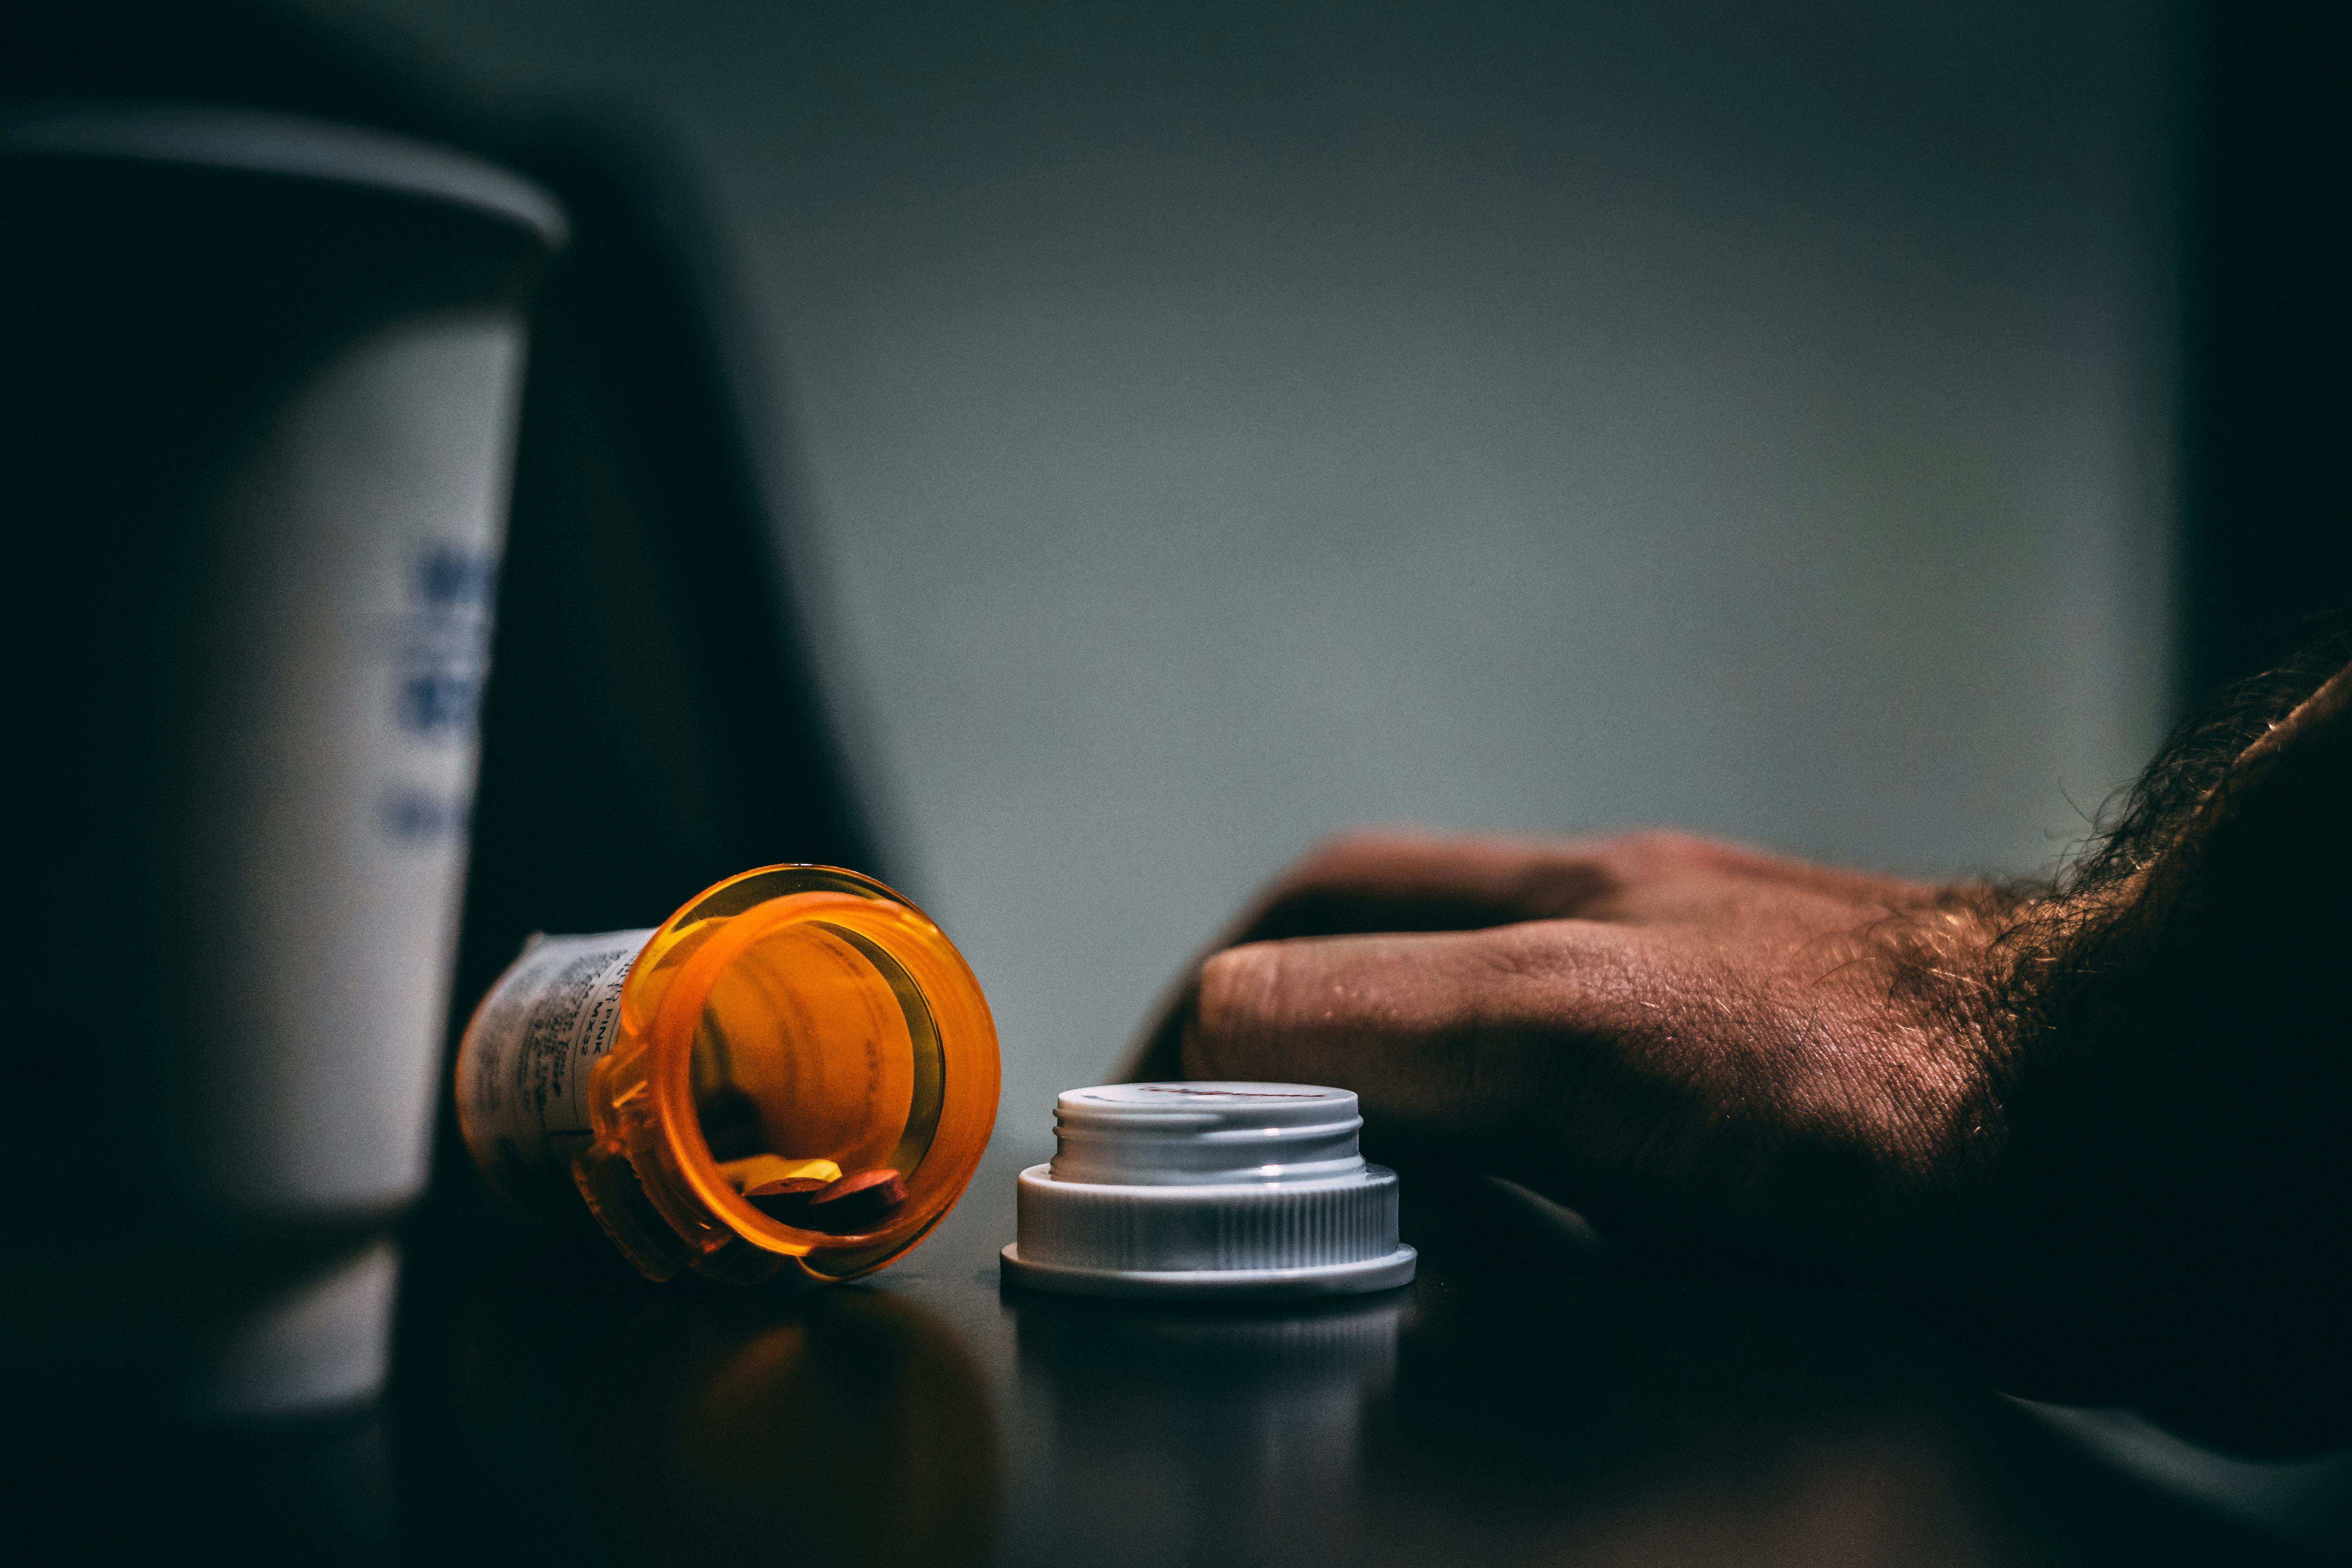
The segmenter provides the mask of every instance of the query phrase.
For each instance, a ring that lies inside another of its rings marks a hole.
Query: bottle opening
[[[870,1232],[885,1226],[919,1180],[939,1124],[947,1077],[939,1028],[913,976],[880,942],[838,922],[814,919],[783,926],[752,942],[711,984],[692,1043],[690,1074],[695,1119],[710,1156],[732,1186],[765,1216],[792,1227],[835,1235]]]
[[[793,867],[748,874],[710,890],[654,934],[622,994],[622,1034],[646,1041],[642,1082],[663,1150],[638,1149],[695,1194],[704,1213],[753,1251],[797,1258],[809,1272],[832,1279],[866,1270],[911,1246],[953,1205],[985,1144],[997,1091],[994,1031],[971,972],[931,921],[877,882],[833,868]],[[602,1069],[609,1094],[626,1095],[626,1052]],[[707,1272],[738,1267],[712,1258],[696,1265]]]

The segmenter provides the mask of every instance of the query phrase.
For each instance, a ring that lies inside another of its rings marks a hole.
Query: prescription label
[[[461,1046],[457,1083],[457,1110],[465,1141],[493,1185],[515,1201],[538,1208],[552,1198],[571,1199],[570,1162],[592,1142],[588,1090],[591,1069],[613,1045],[619,1024],[621,990],[632,963],[655,933],[646,929],[578,936],[534,937],[486,997]]]

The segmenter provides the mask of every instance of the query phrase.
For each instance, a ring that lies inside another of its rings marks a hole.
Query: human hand
[[[1689,836],[1650,833],[1605,839],[1546,841],[1383,833],[1335,839],[1277,880],[1164,1009],[1129,1075],[1329,1082],[1354,1089],[1376,1128],[1474,1157],[1613,1226],[1782,1243],[1848,1258],[1881,1249],[1962,1179],[1989,1113],[1991,1084],[2014,1032],[1977,959],[2011,900],[1995,893],[1831,870]]]
[[[1334,841],[1280,879],[1183,984],[1147,1036],[1129,1075],[1329,1082],[1359,1092],[1369,1125],[1555,1196],[1619,1237],[1801,1254],[1891,1291],[1954,1332],[2021,1392],[2142,1406],[2190,1432],[2244,1447],[2307,1447],[2352,1435],[2352,1362],[2340,1327],[2352,1305],[2352,1060],[2330,981],[2352,932],[2338,889],[2352,866],[2352,824],[2338,805],[2352,773],[2352,682],[2339,678],[2298,704],[2209,727],[2152,773],[2117,836],[2063,884],[2033,892],[1912,882],[1822,869],[1681,835],[1559,842],[1368,834]]]

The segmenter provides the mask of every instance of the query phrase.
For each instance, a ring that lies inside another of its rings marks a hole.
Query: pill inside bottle
[[[655,930],[532,940],[478,1006],[460,1045],[456,1089],[460,1128],[471,1156],[495,1188],[543,1214],[585,1207],[621,1250],[647,1277],[667,1279],[687,1268],[731,1282],[845,1279],[877,1269],[913,1247],[949,1210],[970,1180],[992,1132],[1000,1080],[993,1022],[971,970],[932,921],[873,879],[834,868],[781,865],[742,874],[704,891]]]

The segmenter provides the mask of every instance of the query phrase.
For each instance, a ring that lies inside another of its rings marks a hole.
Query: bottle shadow
[[[851,1286],[783,1295],[680,1281],[655,1289],[572,1258],[487,1267],[462,1282],[404,1344],[404,1399],[400,1410],[405,1559],[423,1562],[701,1563],[764,1563],[954,1566],[991,1560],[998,1525],[999,1447],[986,1387],[961,1335],[929,1310],[891,1295]]]

